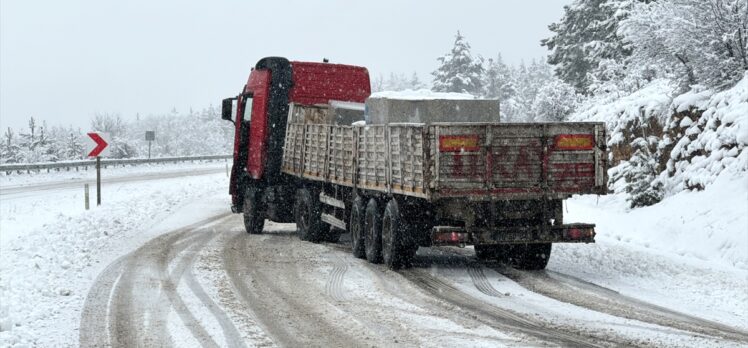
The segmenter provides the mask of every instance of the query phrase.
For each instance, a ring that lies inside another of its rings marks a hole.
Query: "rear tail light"
[[[468,239],[468,233],[464,232],[459,232],[455,231],[449,232],[441,231],[434,234],[434,239],[439,242],[450,243],[465,243]]]
[[[569,228],[564,232],[566,239],[574,240],[585,239],[589,238],[594,237],[595,233],[593,228]]]
[[[443,135],[439,137],[439,152],[461,152],[468,151],[468,152],[480,150],[479,137],[478,135]]]
[[[593,135],[589,134],[562,134],[555,137],[554,145],[555,149],[560,150],[589,150],[593,149],[594,145],[594,140]]]

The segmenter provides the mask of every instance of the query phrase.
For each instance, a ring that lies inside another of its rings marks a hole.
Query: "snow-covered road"
[[[701,347],[745,346],[748,342],[748,280],[741,252],[745,247],[739,237],[731,239],[722,235],[741,232],[741,200],[722,197],[721,191],[743,193],[746,189],[729,181],[713,190],[674,199],[648,209],[681,209],[670,216],[673,232],[662,227],[656,210],[628,211],[617,206],[615,199],[574,198],[566,205],[570,216],[599,224],[598,243],[589,245],[556,245],[547,271],[527,272],[475,260],[472,248],[420,248],[413,269],[394,272],[351,256],[346,234],[338,244],[300,242],[293,224],[267,223],[263,235],[247,235],[239,215],[229,214],[225,173],[209,174],[195,172],[195,176],[153,178],[119,183],[111,200],[89,212],[66,207],[79,199],[62,193],[52,203],[43,199],[59,189],[21,191],[1,198],[14,219],[2,218],[0,281],[0,346],[268,346],[596,346],[684,346]],[[703,230],[718,226],[707,234],[714,240],[700,241],[701,236],[687,236],[701,248],[658,242],[658,233],[681,233],[688,228]],[[715,204],[735,205],[718,216],[700,213],[698,209],[721,209]],[[618,226],[636,213],[637,233],[631,233],[632,225]],[[48,212],[33,222],[33,210],[41,204]],[[709,205],[688,208],[695,200]],[[720,245],[712,253],[704,250],[711,245]],[[23,217],[32,227],[18,225]],[[696,219],[671,218],[679,214]],[[721,197],[721,202],[709,199],[710,195]],[[148,173],[128,173],[135,177]]]
[[[352,257],[346,244],[315,244],[299,241],[293,225],[270,224],[263,235],[246,235],[239,217],[221,214],[194,225],[161,235],[109,266],[99,277],[89,293],[81,323],[81,346],[267,346],[540,346],[550,345],[573,346],[738,346],[748,343],[748,332],[626,297],[614,291],[556,272],[526,272],[478,263],[467,250],[451,248],[421,249],[413,269],[394,272]]]

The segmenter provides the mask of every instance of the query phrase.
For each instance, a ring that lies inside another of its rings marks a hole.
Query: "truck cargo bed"
[[[307,179],[393,194],[400,194],[434,200],[449,198],[476,200],[561,199],[574,194],[605,194],[607,159],[605,151],[605,128],[603,123],[583,122],[570,123],[448,123],[414,124],[398,123],[382,125],[350,126],[319,124],[288,123],[286,133],[282,169],[284,173]]]

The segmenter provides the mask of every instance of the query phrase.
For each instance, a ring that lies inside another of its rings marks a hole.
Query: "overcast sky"
[[[566,0],[522,1],[342,1],[42,1],[2,0],[0,4],[0,122],[3,127],[24,127],[30,115],[52,124],[86,128],[94,112],[118,112],[128,119],[139,113],[143,115],[168,112],[174,107],[179,111],[198,110],[211,104],[218,106],[222,98],[235,95],[246,81],[250,68],[260,58],[271,55],[285,56],[293,60],[321,61],[324,56],[333,62],[367,66],[372,75],[395,73],[418,74],[422,80],[430,82],[437,58],[450,50],[458,28],[471,45],[474,53],[489,58],[500,52],[508,63],[516,64],[545,56],[546,51],[538,42],[549,35],[547,25],[561,17]]]

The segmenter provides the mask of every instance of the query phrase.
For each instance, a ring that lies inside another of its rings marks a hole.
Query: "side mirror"
[[[233,102],[238,98],[227,98],[222,100],[222,108],[221,119],[233,122]]]

